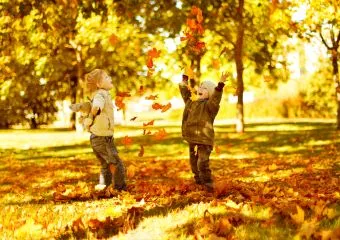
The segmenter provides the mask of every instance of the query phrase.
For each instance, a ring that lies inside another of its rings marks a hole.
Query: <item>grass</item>
[[[0,235],[2,239],[37,239],[41,238],[70,239],[87,238],[138,239],[308,239],[328,239],[324,236],[337,237],[340,231],[340,135],[335,129],[335,124],[330,122],[310,121],[286,122],[261,122],[246,124],[246,133],[241,134],[235,133],[232,125],[220,124],[215,125],[216,139],[215,148],[211,155],[211,167],[215,182],[215,194],[210,194],[194,184],[188,161],[188,152],[187,145],[181,138],[179,122],[170,125],[160,124],[150,128],[151,133],[164,128],[168,134],[163,140],[157,140],[152,136],[143,136],[141,127],[135,126],[118,126],[115,131],[115,140],[120,156],[125,161],[128,177],[128,192],[118,193],[114,191],[100,195],[94,194],[93,186],[98,182],[99,164],[92,152],[89,142],[89,134],[63,130],[0,130],[0,170],[2,177],[0,181],[0,198],[1,210]],[[121,145],[124,136],[131,136],[133,143],[127,146]],[[55,197],[61,187],[65,198],[61,200]],[[138,157],[141,144],[145,151],[143,157]],[[297,213],[297,206],[301,207],[303,215]]]

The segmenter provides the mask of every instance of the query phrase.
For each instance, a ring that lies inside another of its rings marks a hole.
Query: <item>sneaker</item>
[[[104,190],[107,186],[104,184],[98,184],[95,186],[95,190],[97,191],[101,191]]]

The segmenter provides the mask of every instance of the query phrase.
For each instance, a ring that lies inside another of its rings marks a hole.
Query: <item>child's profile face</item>
[[[198,94],[198,99],[202,100],[210,98],[209,97],[209,93],[207,88],[201,85],[200,85],[197,92]]]
[[[98,86],[98,87],[102,89],[109,90],[113,88],[113,85],[111,77],[106,73],[105,72],[102,76],[102,79],[99,81]]]

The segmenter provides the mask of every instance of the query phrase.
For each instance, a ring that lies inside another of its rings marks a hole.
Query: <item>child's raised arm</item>
[[[210,111],[214,114],[218,114],[217,113],[219,109],[219,105],[222,97],[223,86],[224,88],[225,83],[230,76],[231,76],[229,72],[225,72],[225,73],[222,72],[219,83],[211,97],[209,98],[208,103],[208,107]]]
[[[182,81],[179,85],[181,95],[185,103],[189,100],[190,100],[191,94],[190,90],[188,88],[188,76],[183,74],[182,77]]]

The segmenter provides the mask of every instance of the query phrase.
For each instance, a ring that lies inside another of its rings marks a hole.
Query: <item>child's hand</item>
[[[80,109],[80,105],[78,104],[72,104],[68,107],[74,112],[78,112]]]
[[[188,85],[188,81],[189,79],[187,75],[183,74],[182,77],[182,84],[186,85],[187,87]]]
[[[85,118],[83,122],[84,128],[88,130],[92,123],[93,123],[93,119],[88,117],[86,118]]]
[[[220,77],[220,82],[224,82],[223,83],[227,81],[228,80],[226,79],[231,77],[231,74],[228,72],[222,72],[221,79]]]

